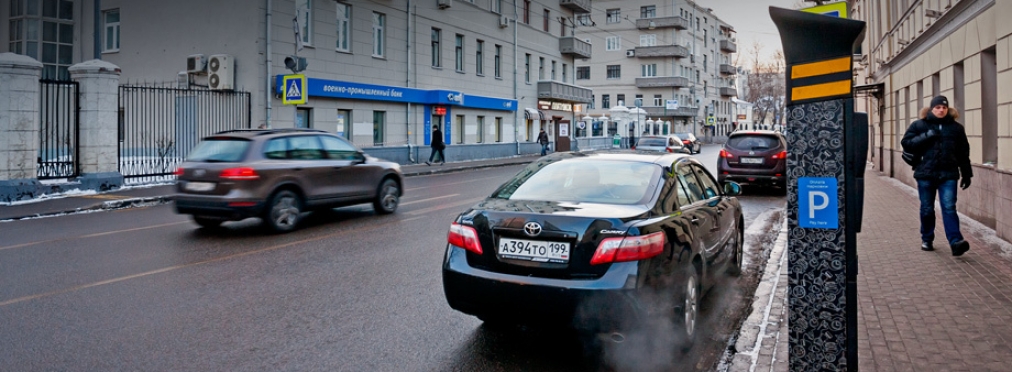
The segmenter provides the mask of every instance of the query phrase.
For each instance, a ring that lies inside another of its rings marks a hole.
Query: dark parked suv
[[[740,184],[747,184],[765,186],[774,186],[786,190],[787,177],[786,172],[786,160],[787,150],[786,141],[780,133],[771,131],[738,131],[731,134],[720,152],[718,160],[718,182],[734,181]]]
[[[192,215],[195,222],[204,227],[216,227],[225,221],[261,217],[265,225],[278,232],[294,230],[302,212],[371,202],[377,213],[386,214],[396,211],[403,190],[402,175],[398,164],[373,158],[342,138],[324,131],[304,129],[265,129],[261,130],[236,130],[221,132],[203,139],[192,151],[176,171],[177,185],[174,200],[176,213]]]

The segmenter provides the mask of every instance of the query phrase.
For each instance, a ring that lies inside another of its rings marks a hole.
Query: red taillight
[[[184,169],[180,167],[177,167],[174,173],[174,175],[178,177],[183,175],[184,173]]]
[[[726,149],[721,149],[720,154],[719,152],[719,157],[724,158],[733,158],[733,155],[725,150]]]
[[[777,160],[778,159],[786,159],[787,153],[786,151],[781,151],[781,152],[777,154],[772,156],[771,159]]]
[[[636,146],[631,146],[630,148],[631,150],[635,150],[636,148]]]
[[[674,151],[672,148],[668,147],[666,148],[666,152],[671,153],[675,152]]]
[[[233,180],[251,180],[258,179],[259,176],[253,168],[247,167],[240,167],[238,168],[230,168],[222,170],[220,174],[221,178]]]
[[[632,236],[609,238],[605,239],[600,243],[591,260],[592,265],[609,263],[641,260],[657,256],[663,252],[666,239],[662,231],[642,236]]]
[[[256,206],[257,202],[231,202],[227,204],[230,207],[251,207]]]
[[[684,145],[690,145],[690,141],[688,140],[684,140],[682,141]]]
[[[452,245],[460,247],[472,252],[480,255],[483,251],[479,242],[477,232],[473,227],[461,225],[457,223],[452,223],[448,233],[448,243]]]

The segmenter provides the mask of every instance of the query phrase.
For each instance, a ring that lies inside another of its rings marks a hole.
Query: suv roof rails
[[[221,134],[234,133],[244,132],[253,133],[267,134],[281,132],[311,132],[326,133],[326,131],[320,129],[304,128],[274,128],[270,129],[233,129],[216,132],[215,135]]]

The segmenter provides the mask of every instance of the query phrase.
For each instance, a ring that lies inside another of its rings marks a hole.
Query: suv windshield
[[[754,151],[757,150],[766,150],[775,148],[779,146],[779,139],[774,136],[762,135],[741,135],[737,136],[732,136],[728,141],[727,145],[732,148],[740,150]]]
[[[188,155],[187,161],[196,162],[238,162],[243,156],[250,144],[248,140],[232,138],[211,138],[200,142]]]
[[[568,161],[552,163],[538,170],[526,169],[502,186],[492,197],[513,200],[587,202],[626,205],[642,204],[648,196],[648,191],[652,189],[651,185],[656,184],[662,168],[654,164],[608,161]]]
[[[666,147],[666,138],[650,137],[645,137],[640,139],[638,145],[641,146],[647,146]]]

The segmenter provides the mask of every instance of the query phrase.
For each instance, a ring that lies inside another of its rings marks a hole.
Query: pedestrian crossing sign
[[[295,74],[293,75],[284,75],[282,82],[283,84],[282,97],[284,105],[293,105],[306,104],[308,96],[305,91],[307,80],[306,76],[302,74]]]

